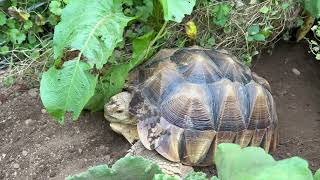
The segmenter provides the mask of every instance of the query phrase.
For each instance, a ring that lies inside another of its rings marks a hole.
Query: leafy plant
[[[61,21],[55,28],[53,44],[54,44],[54,56],[56,60],[55,65],[42,75],[40,90],[41,99],[49,114],[56,118],[60,123],[64,123],[64,117],[66,112],[72,112],[74,121],[78,118],[81,112],[84,107],[91,110],[96,111],[102,109],[105,102],[113,95],[122,90],[125,81],[129,72],[152,54],[155,44],[163,35],[168,21],[173,21],[180,22],[185,14],[190,14],[195,4],[195,0],[188,0],[170,1],[162,0],[158,1],[134,0],[95,0],[91,1],[81,0],[70,0],[65,8],[61,11]],[[115,56],[116,48],[126,52],[126,48],[124,44],[127,41],[131,41],[132,51],[130,58],[130,51],[126,57],[119,57],[114,62]],[[153,22],[159,22],[159,4],[163,10],[163,14],[165,22],[161,25]],[[59,5],[61,4],[51,2],[51,10],[56,14],[60,14]],[[76,57],[64,59],[68,53],[73,53]],[[139,28],[131,27],[140,24]],[[124,30],[128,35],[124,38]],[[152,11],[148,8],[154,7]]]
[[[140,157],[134,157],[126,157],[119,160],[110,168],[106,165],[101,165],[88,169],[88,171],[77,175],[67,177],[66,180],[86,180],[90,179],[95,180],[101,180],[105,179],[116,180],[129,180],[133,179],[146,180],[152,179],[157,174],[157,179],[161,179],[164,175],[159,166],[152,162],[148,160],[144,159]]]
[[[231,12],[232,8],[230,4],[231,3],[222,3],[213,7],[212,11],[213,19],[213,23],[219,26],[224,27],[227,22],[229,19]]]
[[[309,43],[310,51],[313,55],[314,54],[316,59],[320,61],[320,44],[319,46],[320,40],[320,21],[316,22],[316,18],[320,18],[320,1],[316,0],[304,0],[304,6],[305,10],[309,13],[305,20],[304,24],[302,25],[297,34],[298,41],[302,39],[305,39]],[[313,39],[309,40],[311,39],[305,37],[306,35],[310,30],[313,32]]]
[[[195,43],[207,48],[222,48],[227,50],[242,60],[248,65],[250,65],[253,57],[260,53],[263,47],[272,47],[274,43],[286,29],[291,27],[296,20],[297,15],[296,11],[301,7],[299,1],[287,0],[253,1],[228,1],[213,0],[209,1],[198,1],[197,5],[190,19],[198,26],[197,38]],[[167,34],[166,41],[164,46],[169,47],[180,47],[186,44],[188,45],[188,40],[181,26],[177,25],[169,29]]]
[[[309,44],[310,49],[309,47],[311,53],[315,56],[316,60],[320,60],[320,21],[318,21],[316,25],[314,25],[311,29],[313,33],[313,37],[314,37],[313,39],[305,38],[303,39],[306,39]]]
[[[66,4],[66,1],[62,2],[58,1],[51,1],[49,10],[45,10],[48,2],[43,2],[39,0],[30,0],[26,2],[4,0],[3,6],[0,10],[0,25],[1,29],[0,40],[0,51],[2,55],[9,54],[10,50],[17,49],[27,49],[34,48],[41,40],[38,38],[44,33],[48,33],[56,23],[52,19],[56,19],[57,22],[59,18],[56,14],[50,14],[53,12],[57,12],[57,9],[51,8],[54,2],[59,3],[59,6],[62,7]],[[48,26],[44,25],[48,24]]]
[[[219,145],[215,154],[215,162],[218,173],[218,177],[213,176],[210,180],[267,180],[271,179],[276,180],[314,180],[312,179],[318,180],[320,176],[320,170],[317,171],[314,177],[308,167],[308,163],[304,160],[298,157],[294,157],[278,161],[275,161],[272,156],[266,153],[262,148],[254,147],[249,147],[241,149],[239,145],[226,143]],[[97,179],[119,179],[123,180],[128,179],[132,179],[175,180],[182,179],[178,177],[166,175],[162,172],[159,166],[151,162],[140,157],[126,157],[117,161],[112,167],[112,170],[105,165],[102,165],[91,168],[86,172],[73,176],[69,176],[66,180]],[[183,178],[185,180],[208,180],[207,175],[201,172],[191,172],[184,177]]]
[[[318,0],[304,0],[304,6],[305,10],[309,12],[310,14],[316,18],[320,18],[320,1]]]

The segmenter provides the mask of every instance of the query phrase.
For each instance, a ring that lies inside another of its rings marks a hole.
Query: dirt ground
[[[0,87],[0,179],[62,179],[66,176],[84,171],[89,167],[100,164],[111,164],[126,153],[130,146],[124,138],[112,132],[104,118],[102,113],[84,113],[78,121],[74,123],[69,122],[62,126],[53,121],[46,113],[41,104],[37,89],[28,90],[24,85],[16,85],[8,89]],[[281,131],[279,148],[274,154],[276,159],[281,159],[293,156],[300,156],[309,161],[310,167],[314,172],[320,165],[320,62],[314,60],[307,52],[307,48],[302,45],[282,42],[276,46],[271,56],[265,54],[253,63],[253,70],[270,81],[277,107]],[[212,168],[201,169],[209,173],[213,171]]]

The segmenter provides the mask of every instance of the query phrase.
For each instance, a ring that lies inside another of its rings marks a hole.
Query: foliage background
[[[161,48],[183,47],[195,44],[209,48],[223,48],[230,51],[250,66],[253,57],[259,54],[264,47],[271,51],[273,43],[280,39],[280,35],[288,28],[301,25],[301,19],[297,18],[300,12],[300,5],[297,1],[289,0],[242,1],[238,0],[229,1],[207,0],[188,1],[196,4],[186,4],[184,0],[171,2],[166,0],[132,0],[110,1],[118,3],[122,14],[132,18],[125,27],[122,35],[112,45],[112,49],[106,48],[111,44],[107,44],[103,47],[96,48],[103,57],[82,50],[80,39],[78,47],[70,46],[77,38],[63,44],[64,37],[63,33],[57,36],[59,27],[67,29],[73,25],[68,23],[67,14],[65,20],[65,25],[55,26],[60,22],[63,9],[70,2],[66,0],[58,0],[48,1],[32,0],[21,2],[6,0],[1,11],[0,22],[3,31],[1,45],[2,62],[9,67],[9,75],[3,82],[9,85],[15,82],[15,79],[23,74],[23,79],[30,78],[38,82],[42,78],[42,100],[48,111],[55,117],[62,120],[65,112],[69,111],[76,112],[75,120],[83,108],[95,111],[102,109],[104,103],[113,95],[121,91],[129,71],[151,56]],[[90,76],[92,83],[80,81],[74,84],[76,88],[81,84],[86,84],[81,94],[73,94],[65,91],[55,92],[59,84],[62,89],[67,89],[66,84],[73,84],[67,81],[63,84],[58,83],[59,79],[64,79],[68,76],[75,77],[70,71],[79,68],[87,68],[86,72],[81,73],[85,78]],[[89,8],[84,5],[78,6],[77,15],[95,11],[89,11],[82,8]],[[191,21],[196,31],[192,37],[186,33]],[[80,65],[68,62],[76,58]],[[55,84],[51,89],[47,86],[49,81]],[[184,15],[193,10],[192,14],[183,19]],[[52,42],[53,28],[56,28],[54,40]],[[72,68],[67,72],[66,64]],[[60,73],[64,74],[61,78],[56,75]],[[76,100],[78,96],[85,101]],[[56,101],[52,99],[47,97],[56,97]],[[83,64],[83,60],[90,65]],[[42,76],[46,70],[51,69]],[[62,111],[59,107],[65,107]],[[47,102],[53,103],[50,106]],[[105,56],[103,52],[108,52]]]

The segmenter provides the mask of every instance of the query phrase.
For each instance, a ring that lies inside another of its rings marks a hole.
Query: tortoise
[[[105,105],[105,118],[111,122],[110,126],[115,131],[123,135],[131,143],[139,139],[146,149],[155,151],[167,160],[190,166],[208,166],[214,163],[213,155],[219,143],[238,143],[241,147],[252,146],[258,146],[264,148],[267,152],[275,149],[278,141],[278,122],[275,103],[271,94],[270,84],[263,78],[254,73],[234,56],[224,50],[205,49],[197,46],[187,48],[160,50],[157,54],[138,69],[130,74],[127,84],[127,90],[116,95]]]

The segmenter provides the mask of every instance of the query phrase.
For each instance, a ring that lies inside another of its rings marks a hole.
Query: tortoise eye
[[[123,113],[123,110],[118,110],[115,112],[119,113]]]

